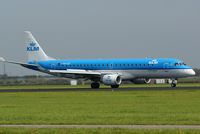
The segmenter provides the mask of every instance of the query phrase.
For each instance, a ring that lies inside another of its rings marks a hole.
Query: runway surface
[[[135,129],[200,129],[200,125],[0,125],[0,128],[118,128]]]
[[[151,90],[200,90],[200,87],[195,86],[193,87],[178,87],[174,88],[168,87],[141,87],[125,88],[120,88],[116,89],[106,88],[95,89],[87,88],[60,88],[44,89],[0,89],[0,93],[7,92],[57,92],[74,91],[126,91],[143,90],[148,90],[146,91]]]

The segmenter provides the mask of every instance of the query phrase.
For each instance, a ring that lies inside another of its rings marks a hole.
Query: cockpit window
[[[180,63],[176,63],[173,65],[178,66],[186,66],[186,64],[182,62]]]

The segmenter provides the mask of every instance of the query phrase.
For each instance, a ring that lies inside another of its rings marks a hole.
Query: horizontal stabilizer
[[[12,61],[8,61],[6,60],[2,57],[0,57],[0,62],[2,62],[14,64],[20,65],[27,68],[38,68],[38,66],[36,65],[24,63]]]
[[[5,62],[5,59],[2,57],[0,57],[0,62]]]

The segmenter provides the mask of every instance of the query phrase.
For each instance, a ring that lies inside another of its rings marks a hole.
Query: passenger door
[[[54,70],[56,70],[56,64],[52,63],[51,65],[51,69]]]
[[[165,69],[169,69],[170,65],[169,63],[164,63],[163,69],[164,68]]]

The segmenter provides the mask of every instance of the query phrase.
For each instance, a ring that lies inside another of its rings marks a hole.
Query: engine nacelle
[[[135,79],[131,81],[135,84],[149,84],[151,81],[151,79]]]
[[[122,81],[122,80],[119,74],[107,74],[109,75],[104,75],[102,78],[102,80],[103,84],[108,85],[120,85]]]

